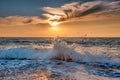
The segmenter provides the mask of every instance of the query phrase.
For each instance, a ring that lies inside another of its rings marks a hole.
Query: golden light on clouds
[[[50,15],[52,16],[48,19],[51,21],[55,20],[59,20],[61,17],[62,16],[56,15],[52,15],[54,16]]]

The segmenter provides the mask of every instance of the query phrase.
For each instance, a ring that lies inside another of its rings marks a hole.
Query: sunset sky
[[[120,0],[0,0],[0,37],[53,37],[57,36],[64,37],[86,37],[84,36],[91,37],[120,37]]]

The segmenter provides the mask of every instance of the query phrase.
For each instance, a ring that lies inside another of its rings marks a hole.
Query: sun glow
[[[55,21],[53,22],[51,22],[50,25],[55,27],[56,26],[60,24],[59,22]]]

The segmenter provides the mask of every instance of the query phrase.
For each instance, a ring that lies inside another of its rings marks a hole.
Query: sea
[[[41,37],[37,38],[31,37],[1,37],[0,40],[0,80],[120,80],[120,39],[119,37],[115,38],[95,37],[94,38],[90,37],[58,37],[54,38],[50,37]]]

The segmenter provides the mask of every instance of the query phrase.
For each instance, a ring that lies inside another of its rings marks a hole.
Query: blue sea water
[[[52,79],[56,80],[65,79],[72,80],[70,79],[81,80],[120,80],[120,38],[77,38],[79,37],[73,38],[67,38],[63,37],[65,38],[55,38],[57,39],[51,38],[0,38],[0,80],[8,80],[12,79],[17,80],[44,80]]]

